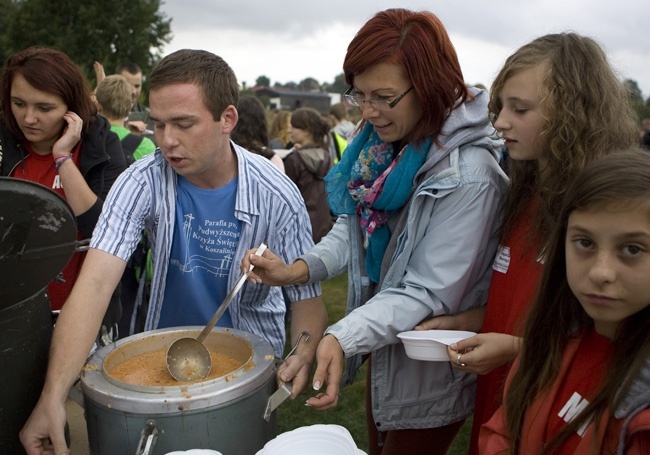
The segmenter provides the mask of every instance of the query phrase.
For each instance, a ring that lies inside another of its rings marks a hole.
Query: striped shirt
[[[163,157],[159,149],[153,154],[144,157],[133,164],[117,179],[105,201],[103,210],[92,237],[91,247],[107,252],[126,261],[135,250],[144,228],[151,246],[154,268],[149,306],[146,319],[145,330],[158,328],[173,237],[177,189],[176,174]],[[240,261],[247,250],[264,243],[289,265],[313,247],[310,222],[303,200],[295,185],[268,160],[231,143],[238,160],[238,184],[234,216],[242,222],[241,235],[231,270],[228,279],[229,287],[233,287],[240,274]],[[281,357],[286,337],[285,328],[286,305],[280,287],[271,287],[247,282],[229,306],[234,328],[253,333],[271,342],[276,356]],[[285,286],[289,301],[295,302],[318,296],[321,292],[319,283]],[[215,309],[222,302],[215,302]]]

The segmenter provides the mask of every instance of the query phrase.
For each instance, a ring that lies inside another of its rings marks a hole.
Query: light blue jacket
[[[101,216],[92,237],[91,246],[127,260],[135,249],[144,227],[151,245],[154,268],[149,306],[144,330],[157,329],[162,307],[175,223],[175,209],[177,189],[177,174],[158,150],[154,154],[148,155],[135,162],[117,179],[108,196]],[[302,198],[296,186],[267,159],[232,144],[238,160],[238,182],[234,216],[242,221],[241,234],[228,279],[230,289],[240,276],[239,264],[246,250],[258,247],[262,242],[289,264],[313,246],[310,221]],[[273,347],[276,356],[282,357],[286,337],[285,328],[286,305],[280,288],[246,283],[229,306],[234,328],[256,334],[268,340]],[[294,302],[321,295],[320,284],[285,286],[290,301]],[[221,302],[214,302],[215,311]]]
[[[311,281],[323,280],[348,271],[348,315],[326,330],[340,342],[348,361],[344,382],[351,382],[359,365],[359,355],[372,353],[371,372],[372,412],[379,431],[438,427],[464,419],[473,412],[475,392],[475,376],[454,370],[448,362],[428,362],[408,359],[397,334],[412,329],[421,321],[432,316],[453,314],[486,304],[491,274],[491,266],[497,249],[502,201],[509,181],[498,165],[496,151],[501,143],[489,137],[495,132],[487,119],[487,93],[474,91],[475,99],[454,110],[445,125],[439,139],[443,147],[433,145],[423,166],[415,177],[413,194],[402,211],[390,220],[391,240],[382,265],[382,279],[375,290],[362,268],[365,259],[358,217],[354,215],[340,217],[330,233],[303,258],[309,267]]]

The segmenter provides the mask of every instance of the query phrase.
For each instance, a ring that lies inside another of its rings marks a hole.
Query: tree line
[[[111,0],[109,9],[106,0],[22,0],[0,0],[0,58],[3,63],[10,55],[32,45],[38,45],[57,48],[65,52],[79,65],[89,82],[94,86],[95,80],[93,61],[101,61],[109,73],[125,60],[137,63],[146,75],[162,57],[162,50],[173,38],[172,19],[160,10],[161,0]],[[272,86],[306,91],[317,91],[342,94],[347,88],[342,72],[330,83],[320,83],[311,77],[298,82],[276,83]],[[636,81],[628,78],[625,82],[631,100],[639,119],[650,118],[650,96],[645,99]],[[256,85],[270,87],[271,79],[262,75],[256,79]],[[144,93],[148,92],[145,79]]]

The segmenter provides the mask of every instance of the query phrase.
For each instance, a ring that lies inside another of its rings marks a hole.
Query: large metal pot
[[[82,371],[81,382],[91,455],[135,454],[141,447],[141,437],[157,432],[152,454],[164,454],[171,451],[203,448],[217,450],[226,455],[253,455],[276,436],[275,413],[268,422],[264,420],[264,414],[269,398],[276,388],[274,355],[271,345],[259,336],[238,330],[217,328],[210,333],[204,342],[210,351],[224,352],[241,361],[242,366],[233,373],[226,376],[189,385],[181,383],[177,386],[153,387],[128,384],[117,380],[108,374],[115,365],[145,352],[166,348],[175,340],[182,337],[197,337],[202,327],[186,327],[171,329],[162,329],[130,336],[100,349],[93,354]]]
[[[52,330],[52,320],[49,301],[46,294],[47,284],[54,279],[63,268],[74,251],[78,250],[76,220],[67,202],[57,194],[44,186],[24,180],[0,177],[0,395],[0,454],[20,454],[25,453],[19,440],[18,433],[28,418],[39,397],[44,382]]]

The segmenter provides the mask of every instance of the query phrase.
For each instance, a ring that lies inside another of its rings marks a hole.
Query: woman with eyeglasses
[[[432,316],[454,314],[485,304],[497,240],[502,199],[508,183],[496,160],[499,143],[490,137],[495,132],[488,119],[488,93],[466,86],[453,45],[438,18],[431,13],[391,9],[377,13],[362,27],[348,47],[343,69],[350,88],[344,96],[348,103],[358,106],[363,117],[356,136],[337,165],[325,176],[330,208],[339,218],[330,232],[307,254],[289,266],[268,250],[261,258],[245,258],[242,266],[256,265],[250,279],[274,285],[323,280],[347,271],[349,283],[347,316],[328,328],[318,347],[313,386],[318,393],[305,404],[319,410],[337,406],[341,382],[350,383],[364,359],[367,363],[366,396],[369,454],[444,454],[472,410],[476,377],[453,369],[448,362],[431,362],[409,359],[397,335]],[[345,357],[348,369],[342,373]]]

